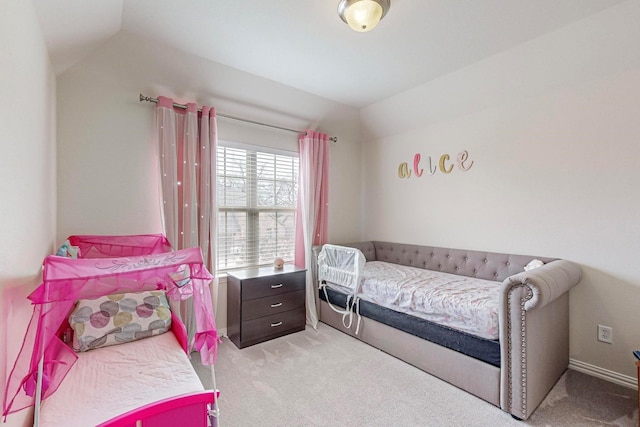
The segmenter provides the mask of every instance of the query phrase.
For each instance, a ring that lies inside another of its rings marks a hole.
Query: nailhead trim
[[[520,299],[520,306],[521,322],[520,326],[522,341],[520,348],[521,358],[521,363],[520,368],[522,392],[521,414],[521,418],[525,420],[527,411],[526,400],[526,387],[527,383],[526,360],[526,316],[525,303],[534,296],[530,288],[529,288],[525,296]],[[511,316],[507,315],[507,342],[508,350],[507,365],[508,387],[508,392],[509,410],[513,410],[513,403],[512,366],[512,359],[511,354],[513,349]],[[507,300],[507,313],[511,313],[511,294],[516,288],[523,287],[527,285],[519,285],[511,288]]]

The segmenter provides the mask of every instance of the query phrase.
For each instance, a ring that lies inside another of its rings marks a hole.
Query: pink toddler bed
[[[218,340],[209,287],[212,277],[204,265],[200,248],[173,251],[163,235],[136,236],[71,236],[68,241],[69,249],[80,252],[77,259],[61,256],[48,256],[43,263],[43,283],[28,297],[35,308],[22,347],[7,381],[3,406],[4,416],[35,404],[34,426],[134,426],[157,427],[178,425],[205,426],[216,423],[210,414],[217,415],[215,391],[204,389],[187,358],[190,350],[199,351],[203,365],[214,365]],[[176,308],[180,301],[193,298],[196,329],[193,340],[187,343],[187,332]]]

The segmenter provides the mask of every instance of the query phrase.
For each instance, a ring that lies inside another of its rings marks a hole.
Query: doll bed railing
[[[361,281],[361,275],[364,269],[366,259],[361,251],[355,248],[328,244],[324,244],[318,256],[318,273],[319,289],[324,292],[326,301],[331,309],[337,313],[342,315],[342,322],[345,328],[351,328],[353,321],[354,311],[357,318],[357,323],[355,333],[358,334],[361,319],[359,309],[359,296]],[[347,298],[344,310],[336,307],[330,303],[327,294],[327,287],[336,289],[347,294]]]
[[[171,252],[165,237],[160,235],[146,235],[137,241],[135,236],[84,236],[92,239],[99,237],[97,244],[100,250],[88,252],[95,257],[113,257],[108,258],[73,259],[59,256],[50,256],[45,259],[43,267],[43,283],[28,297],[35,308],[21,349],[6,384],[3,405],[3,416],[31,406],[36,405],[35,424],[39,422],[40,403],[57,391],[60,384],[77,360],[75,352],[63,342],[63,335],[68,328],[65,324],[65,320],[78,300],[102,297],[116,293],[156,290],[163,290],[173,300],[193,299],[196,315],[196,334],[187,344],[183,325],[176,335],[185,351],[199,350],[203,365],[213,365],[219,339],[216,331],[209,285],[212,279],[203,262],[201,252],[198,248],[194,248]],[[144,255],[122,258],[117,256],[127,251]],[[213,392],[209,392],[214,406],[212,413],[217,414],[217,401],[213,396]],[[176,402],[189,403],[192,399],[180,399]],[[144,424],[149,425],[173,425],[169,424]],[[82,242],[83,236],[75,236]]]

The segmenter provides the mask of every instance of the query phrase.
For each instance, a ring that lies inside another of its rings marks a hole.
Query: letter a
[[[401,178],[409,178],[411,175],[411,171],[408,166],[409,165],[405,162],[404,162],[399,165],[398,170],[398,176]]]

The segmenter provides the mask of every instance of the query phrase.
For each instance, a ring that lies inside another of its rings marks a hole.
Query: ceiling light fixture
[[[338,7],[338,14],[342,20],[350,26],[354,30],[358,32],[364,32],[369,31],[375,27],[378,23],[386,14],[390,7],[390,0],[340,0]]]

